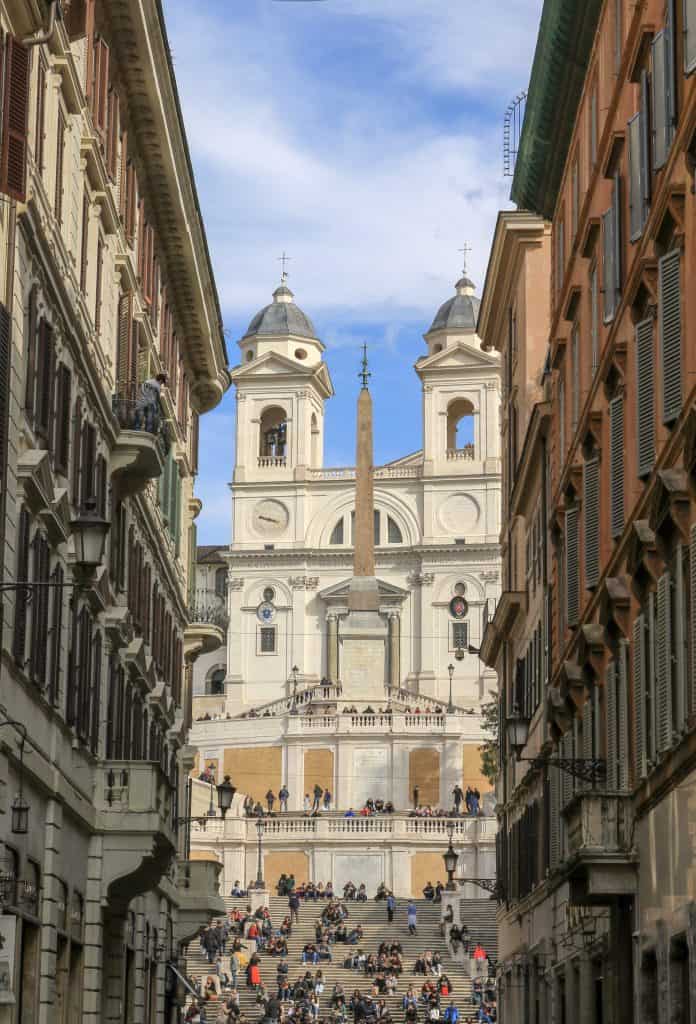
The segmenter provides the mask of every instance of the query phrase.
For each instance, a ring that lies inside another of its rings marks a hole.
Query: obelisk
[[[357,404],[357,437],[353,575],[348,588],[348,614],[340,620],[340,675],[344,697],[363,699],[382,699],[385,693],[386,677],[386,645],[387,629],[385,619],[380,613],[379,587],[375,572],[375,559],[372,414],[372,404],[368,384],[367,350],[364,346],[361,376],[362,385]]]
[[[378,589],[375,572],[373,433],[372,426],[372,402],[368,384],[370,375],[367,360],[367,345],[363,349],[363,357],[361,373],[362,386],[359,394],[357,406],[356,457],[356,481],[353,576],[349,596],[349,609],[356,611],[377,611],[379,606]]]

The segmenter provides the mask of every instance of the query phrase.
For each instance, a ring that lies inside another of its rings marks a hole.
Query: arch
[[[447,451],[474,451],[475,441],[475,429],[474,406],[468,399],[458,398],[451,401],[447,407]]]
[[[350,513],[354,508],[354,490],[337,497],[334,502],[318,512],[309,525],[307,533],[307,545],[323,548],[337,544],[331,539],[340,519],[344,522],[342,544],[350,545]],[[386,523],[386,516],[391,516],[402,535],[402,545],[412,546],[418,543],[421,535],[420,524],[413,510],[399,498],[382,489],[376,489],[374,497],[375,509],[380,511],[382,522]],[[385,535],[388,527],[384,525]]]
[[[462,581],[466,586],[465,597],[469,605],[482,603],[485,597],[485,591],[481,581],[474,576],[463,572],[458,572],[447,576],[440,582],[437,588],[435,603],[448,604],[455,593],[455,586]]]
[[[245,589],[242,608],[255,610],[264,599],[264,590],[268,587],[272,587],[275,591],[274,605],[277,609],[292,607],[292,593],[287,584],[278,578],[265,576],[250,582],[249,586]]]
[[[205,683],[205,695],[224,695],[225,689],[226,668],[222,664],[214,667],[206,674]]]
[[[287,415],[286,410],[279,406],[269,406],[264,409],[259,420],[259,457],[267,457],[284,458],[286,454],[287,442]]]

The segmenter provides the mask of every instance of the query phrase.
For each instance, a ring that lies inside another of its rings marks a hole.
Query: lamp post
[[[454,707],[452,697],[452,684],[453,676],[455,669],[455,665],[451,663],[448,665],[449,683],[449,689],[448,714],[454,714]]]
[[[260,817],[256,822],[256,826],[258,838],[258,852],[257,871],[256,886],[257,890],[263,890],[265,887],[263,876],[262,857],[262,841],[265,828],[265,821]]]
[[[593,786],[606,776],[606,761],[599,758],[578,758],[550,757],[544,754],[531,758],[525,758],[521,756],[529,738],[530,719],[521,712],[519,707],[516,703],[506,721],[506,731],[508,744],[517,762],[525,762],[531,764],[533,771],[549,766],[554,767],[588,783]]]
[[[290,714],[297,714],[296,706],[297,684],[297,677],[300,670],[295,664],[291,669],[293,686],[290,713]]]
[[[28,833],[29,811],[29,806],[23,798],[23,768],[24,748],[27,736],[27,730],[24,724],[15,720],[9,719],[0,723],[0,728],[11,726],[20,734],[19,771],[19,777],[18,792],[12,804],[11,811],[11,833],[17,835],[24,835]]]
[[[456,886],[454,879],[454,874],[456,870],[458,861],[458,855],[453,846],[454,823],[450,822],[447,827],[449,842],[448,849],[443,855],[444,866],[448,876],[448,879],[446,887],[447,891],[456,891]]]

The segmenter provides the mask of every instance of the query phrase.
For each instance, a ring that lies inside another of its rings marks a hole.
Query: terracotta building
[[[220,910],[216,865],[184,863],[184,784],[194,758],[186,743],[190,716],[192,659],[209,641],[209,624],[190,619],[187,606],[189,566],[195,558],[197,418],[218,403],[228,383],[222,327],[160,5],[154,1],[74,0],[60,4],[10,1],[0,11],[3,93],[0,163],[0,548],[3,593],[0,740],[0,1021],[155,1024],[172,1021],[176,992],[166,968],[209,911]]]
[[[696,515],[693,473],[696,460],[696,251],[694,173],[696,162],[696,3],[547,0],[544,6],[511,195],[519,208],[550,220],[552,237],[548,341],[543,386],[547,406],[546,473],[543,549],[548,551],[547,603],[540,672],[523,659],[517,636],[530,617],[534,587],[515,562],[482,648],[490,664],[506,665],[501,706],[499,893],[501,1013],[521,1021],[652,1022],[692,1020],[696,1003],[696,897],[690,829],[695,805],[696,639],[691,604],[696,578]],[[529,502],[528,454],[537,443],[534,415],[512,458],[516,480],[503,511],[504,536]],[[505,294],[493,258],[486,289]],[[499,334],[482,329],[484,344],[498,344]]]

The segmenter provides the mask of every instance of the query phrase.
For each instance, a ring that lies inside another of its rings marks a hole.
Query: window
[[[67,476],[69,459],[70,445],[71,382],[71,374],[69,369],[62,364],[58,367],[56,383],[56,403],[54,449],[54,467],[56,472]]]
[[[597,271],[597,266],[595,262],[590,271],[590,323],[591,345],[592,373],[596,372],[599,362],[599,305]]]
[[[35,144],[34,148],[36,165],[40,176],[44,171],[45,116],[46,70],[46,65],[43,54],[39,54],[37,77],[36,111],[35,132]]]
[[[330,545],[342,545],[344,542],[344,521],[342,517],[336,523],[332,531],[329,542]]]
[[[621,535],[624,525],[624,417],[623,396],[616,396],[609,403],[609,421],[610,443],[609,447],[610,475],[610,525],[612,538],[616,538]]]
[[[269,627],[265,626],[259,628],[259,654],[276,654],[276,631],[275,627]]]
[[[674,666],[672,646],[672,586],[670,573],[668,569],[658,580],[656,604],[656,672],[657,689],[656,698],[656,744],[658,753],[662,754],[669,750],[672,745],[673,733],[672,727],[673,717],[673,670]]]
[[[23,669],[25,660],[28,601],[28,593],[24,590],[19,590],[16,595],[14,616],[13,657],[18,666]],[[30,531],[30,517],[27,509],[22,507],[19,518],[17,549],[17,563],[16,578],[18,582],[29,581]]]
[[[64,166],[65,144],[65,132],[66,128],[63,114],[59,111],[57,129],[55,190],[54,201],[54,210],[56,219],[59,225],[62,225],[63,219],[63,188]]]
[[[469,626],[468,622],[450,622],[450,651],[455,651],[459,648],[466,650],[469,642]]]
[[[571,430],[573,434],[577,427],[579,419],[580,401],[580,377],[579,354],[579,325],[577,321],[573,323],[571,334],[571,373],[572,377]]]
[[[466,399],[456,399],[448,405],[446,431],[447,429],[446,446],[448,452],[462,452],[473,458],[475,437],[474,428],[474,409],[470,401]]]
[[[557,220],[555,235],[555,266],[556,288],[556,295],[557,301],[560,296],[563,287],[565,266],[565,227],[562,213]]]
[[[226,673],[224,667],[213,671],[208,679],[206,683],[206,694],[211,695],[221,695],[225,693],[225,677]]]
[[[566,414],[565,411],[565,383],[564,368],[561,367],[558,380],[558,405],[560,457],[559,464],[561,467],[565,458],[566,450],[565,421]]]
[[[599,507],[600,501],[599,487],[600,477],[599,459],[595,456],[585,462],[583,481],[583,511],[585,588],[590,589],[596,587],[599,580],[600,529]]]
[[[227,591],[227,570],[223,568],[215,570],[215,595],[223,599],[226,595]]]
[[[636,400],[638,476],[643,477],[649,474],[655,462],[654,374],[653,351],[653,320],[649,318],[637,324],[635,330],[636,366]]]
[[[659,258],[658,315],[662,384],[662,421],[667,424],[677,419],[682,409],[682,371],[680,253],[674,250]]]
[[[685,0],[684,7],[684,67],[685,73],[689,74],[696,69],[696,0]]]
[[[618,75],[620,69],[623,47],[623,0],[614,0],[614,73]]]
[[[597,160],[598,140],[598,98],[597,83],[595,78],[590,95],[589,104],[589,155],[590,175],[593,171]]]
[[[565,567],[566,589],[566,617],[567,625],[572,627],[577,625],[579,616],[578,548],[578,507],[573,507],[566,510],[565,515]]]
[[[624,789],[628,786],[628,769],[627,756],[628,752],[627,685],[627,646],[624,640],[619,643],[618,656],[608,664],[606,674],[606,726],[607,782],[609,790]]]
[[[603,237],[603,276],[604,298],[604,323],[613,321],[618,305],[621,292],[621,176],[617,171],[614,175],[612,190],[611,207],[602,215]]]
[[[46,684],[47,648],[49,604],[49,587],[41,586],[32,596],[31,607],[31,635],[28,674],[33,683],[43,691]],[[47,539],[37,531],[31,544],[32,552],[32,578],[35,583],[47,584],[49,582],[50,564],[49,547]]]
[[[387,518],[387,524],[388,544],[402,544],[403,540],[401,531],[397,523],[389,515]]]
[[[577,151],[573,161],[571,172],[571,219],[572,237],[575,238],[577,234],[580,203],[580,183],[579,160],[579,155]]]
[[[35,414],[34,427],[38,435],[47,441],[51,433],[53,408],[54,380],[55,373],[53,333],[51,326],[43,317],[39,323],[36,356],[36,375]]]
[[[656,34],[652,43],[652,122],[653,144],[653,165],[656,171],[665,165],[674,133],[676,114],[674,66],[674,32],[669,20],[664,29]]]

